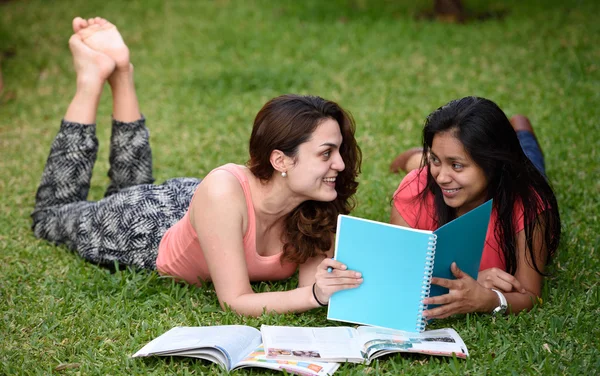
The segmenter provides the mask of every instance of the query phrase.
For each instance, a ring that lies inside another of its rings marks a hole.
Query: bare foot
[[[88,26],[88,21],[81,18],[81,17],[77,17],[73,19],[72,24],[73,29],[74,33],[77,33],[82,29]]]
[[[112,58],[116,65],[116,70],[126,71],[130,70],[129,50],[122,38],[116,26],[104,19],[99,17],[92,18],[85,20],[77,16],[73,21],[73,29],[76,34],[80,36],[84,43],[93,50],[100,52]]]
[[[420,167],[423,155],[423,147],[414,147],[403,152],[398,155],[393,161],[390,166],[390,172],[397,173],[401,170],[405,172],[409,172]]]
[[[115,63],[112,58],[102,53],[96,51],[90,48],[83,42],[78,34],[73,34],[69,40],[69,45],[73,58],[78,84],[89,84],[102,86],[115,69]]]
[[[527,117],[523,115],[518,114],[513,116],[509,119],[512,126],[515,131],[522,131],[522,130],[534,133],[533,128],[528,118]]]

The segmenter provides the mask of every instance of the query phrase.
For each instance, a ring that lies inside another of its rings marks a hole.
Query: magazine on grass
[[[264,348],[267,358],[282,360],[315,360],[327,362],[338,362],[369,363],[374,359],[384,355],[395,353],[416,353],[440,356],[453,356],[464,359],[469,356],[467,348],[463,341],[456,331],[448,328],[421,332],[408,332],[369,326],[360,326],[356,328],[343,326],[335,327],[294,327],[261,325],[261,330]]]
[[[331,375],[339,368],[339,363],[328,363],[310,359],[306,361],[294,359],[284,360],[268,359],[265,355],[262,344],[261,332],[253,327],[238,325],[226,325],[222,326],[192,327],[175,327],[150,342],[131,357],[164,356],[178,356],[199,358],[218,364],[228,371],[233,371],[241,368],[258,367],[282,371],[292,374],[303,375]]]

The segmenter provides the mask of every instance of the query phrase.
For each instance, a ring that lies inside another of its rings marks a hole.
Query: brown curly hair
[[[331,202],[305,201],[293,210],[286,218],[282,238],[284,244],[282,260],[298,263],[303,263],[308,259],[320,253],[324,253],[331,249],[335,233],[338,214],[348,214],[356,205],[354,195],[358,186],[357,177],[360,172],[362,155],[355,138],[355,124],[351,115],[336,103],[317,96],[305,96],[288,94],[274,98],[267,102],[256,116],[249,144],[250,159],[247,163],[249,169],[258,178],[265,181],[270,179],[275,171],[270,161],[270,156],[273,150],[281,150],[286,156],[294,158],[297,154],[299,145],[308,141],[316,128],[326,119],[334,119],[339,125],[343,140],[339,150],[346,168],[338,174],[336,181],[337,198]]]

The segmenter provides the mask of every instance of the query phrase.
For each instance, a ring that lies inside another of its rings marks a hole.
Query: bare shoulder
[[[203,179],[197,190],[190,207],[192,220],[196,213],[207,211],[214,213],[220,213],[230,218],[233,216],[244,215],[246,206],[244,192],[237,178],[229,172],[224,170],[219,170],[213,172]]]
[[[199,188],[201,188],[205,194],[209,194],[213,198],[226,197],[230,199],[232,198],[231,194],[240,194],[243,198],[243,190],[239,181],[233,174],[225,170],[218,170],[213,172],[203,179]]]

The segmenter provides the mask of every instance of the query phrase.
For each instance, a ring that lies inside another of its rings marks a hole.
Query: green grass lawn
[[[432,1],[384,0],[271,1],[231,0],[199,1],[73,1],[14,0],[0,3],[0,45],[1,63],[6,88],[0,98],[0,350],[0,374],[222,374],[217,365],[188,358],[129,359],[143,344],[176,325],[246,324],[257,327],[262,324],[328,326],[325,309],[302,314],[246,318],[221,311],[211,285],[200,289],[178,284],[149,272],[122,271],[113,274],[83,261],[66,249],[33,238],[29,216],[48,150],[75,87],[67,41],[73,16],[104,16],[118,25],[133,54],[139,98],[151,133],[157,182],[176,176],[203,176],[213,167],[228,162],[244,163],[253,117],[267,99],[285,93],[314,94],[337,101],[353,113],[364,160],[355,215],[387,222],[391,196],[402,176],[388,173],[388,164],[399,151],[420,142],[420,130],[427,114],[452,99],[469,95],[485,96],[497,102],[508,114],[529,114],[545,153],[548,175],[556,190],[563,223],[563,241],[543,290],[543,305],[517,317],[493,318],[488,315],[471,315],[434,322],[432,328],[453,327],[463,336],[472,356],[465,361],[437,357],[394,355],[366,365],[342,364],[339,375],[380,374],[595,374],[600,368],[600,254],[600,124],[600,3],[596,1],[531,1],[464,1],[471,10],[507,9],[506,18],[462,25],[444,24],[415,19],[416,14],[432,5]],[[90,199],[100,199],[106,186],[111,106],[107,89],[98,114],[98,135],[101,144]],[[293,281],[256,284],[256,291],[281,290],[295,286]],[[257,369],[236,374],[275,374]]]

